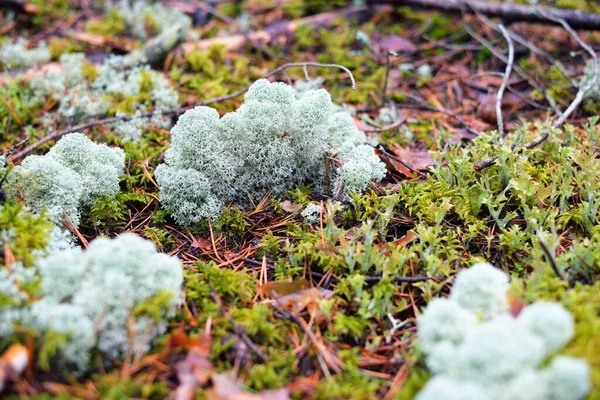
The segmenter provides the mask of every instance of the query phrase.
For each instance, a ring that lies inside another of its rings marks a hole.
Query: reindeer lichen
[[[433,300],[418,319],[420,343],[426,354],[426,363],[430,370],[436,374],[416,397],[419,400],[437,399],[442,391],[447,391],[448,398],[468,399],[481,398],[496,400],[511,398],[527,399],[552,398],[567,400],[582,400],[591,388],[589,367],[585,361],[567,356],[555,357],[547,368],[542,363],[574,338],[574,323],[572,315],[557,303],[538,302],[524,308],[516,319],[505,306],[508,286],[506,275],[489,264],[480,263],[469,269],[459,272],[449,299]],[[471,388],[478,395],[469,395],[465,387]],[[506,397],[506,391],[517,397]],[[482,297],[488,297],[490,301],[483,301]]]
[[[86,371],[91,349],[98,347],[102,354],[112,359],[122,356],[131,350],[137,356],[148,350],[151,339],[166,330],[166,318],[174,315],[175,307],[181,303],[181,287],[183,280],[183,271],[177,258],[158,253],[151,242],[131,233],[125,233],[115,239],[101,238],[95,239],[85,251],[74,248],[53,253],[42,259],[37,264],[41,278],[42,290],[42,299],[34,302],[29,313],[24,317],[24,325],[46,332],[62,333],[68,337],[64,345],[60,350],[58,359],[76,366],[78,371]]]
[[[111,148],[103,144],[96,144],[80,133],[73,133],[65,136],[44,156],[33,155],[25,158],[22,163],[10,172],[6,186],[6,191],[9,196],[15,198],[22,197],[33,212],[39,213],[46,208],[56,224],[68,217],[75,225],[79,224],[81,211],[90,206],[98,199],[104,196],[114,196],[119,190],[119,181],[124,169],[124,152],[118,148]]]
[[[333,194],[347,199],[350,193],[364,191],[371,180],[381,180],[386,169],[371,147],[365,144],[366,136],[355,127],[350,115],[335,111],[329,95],[325,90],[308,90],[298,94],[292,87],[282,83],[272,83],[263,79],[254,83],[247,92],[244,103],[239,109],[220,118],[216,110],[206,107],[198,107],[183,114],[171,132],[172,144],[165,154],[165,162],[156,168],[157,181],[161,187],[161,199],[163,206],[173,212],[175,219],[182,224],[193,224],[203,218],[213,218],[228,201],[249,206],[249,199],[260,200],[270,189],[278,196],[298,185],[311,184],[315,193],[323,193],[326,189],[326,176],[330,178]]]

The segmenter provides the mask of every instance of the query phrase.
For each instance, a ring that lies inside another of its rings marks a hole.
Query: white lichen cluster
[[[105,117],[115,110],[117,115],[127,114],[135,118],[111,125],[115,132],[126,140],[137,141],[141,138],[143,127],[149,123],[165,128],[170,127],[170,118],[165,118],[159,112],[178,106],[178,94],[162,74],[154,71],[147,65],[139,65],[120,56],[110,56],[103,64],[96,66],[90,64],[81,52],[71,54],[63,54],[60,59],[61,66],[59,70],[49,72],[45,75],[39,74],[33,78],[30,85],[38,95],[51,97],[59,103],[57,112],[59,117],[68,119],[73,122],[95,118]],[[158,111],[150,118],[142,115],[151,110]],[[56,118],[56,114],[50,113],[47,118]],[[124,103],[125,107],[118,107]]]
[[[524,308],[516,318],[509,311],[506,295],[509,280],[504,273],[488,264],[480,263],[458,274],[449,298],[432,300],[418,319],[419,342],[426,355],[426,364],[434,375],[417,396],[417,400],[448,399],[506,400],[510,399],[529,400],[582,400],[591,388],[589,367],[585,361],[573,357],[556,356],[546,368],[542,366],[544,361],[568,343],[574,337],[574,322],[571,314],[558,304],[547,302],[538,302]]]
[[[28,301],[28,295],[20,288],[28,285],[36,279],[36,274],[34,269],[30,268],[26,268],[20,263],[13,263],[10,267],[0,268],[0,338],[1,338],[13,333],[13,326],[23,319],[23,309],[26,305]],[[9,242],[3,238],[2,243]],[[3,236],[6,233],[2,232]]]
[[[129,32],[136,37],[140,39],[147,39],[149,35],[148,28],[149,25],[156,29],[154,33],[159,34],[175,26],[190,27],[192,23],[191,19],[184,13],[174,8],[166,6],[157,1],[155,2],[144,0],[123,0],[113,1],[109,0],[105,2],[106,13],[116,9],[123,19]]]
[[[321,214],[323,213],[323,207],[319,204],[313,203],[309,203],[304,209],[301,213],[307,223],[311,225],[315,225],[319,223]]]
[[[0,46],[0,59],[6,63],[12,68],[28,67],[37,64],[48,62],[51,58],[50,52],[45,42],[40,42],[39,46],[31,49],[27,42],[24,38],[20,38],[15,42],[8,41]]]
[[[71,133],[63,137],[47,154],[42,156],[34,155],[26,157],[21,164],[13,169],[9,175],[4,189],[8,196],[17,199],[22,197],[33,213],[40,213],[44,208],[48,211],[54,223],[58,225],[68,217],[75,226],[79,225],[81,210],[94,204],[97,199],[104,196],[114,196],[119,190],[119,181],[124,169],[124,152],[119,148],[114,148],[92,142],[83,133]]]
[[[130,351],[133,355],[147,352],[151,338],[166,331],[166,318],[171,317],[182,300],[181,289],[183,274],[179,259],[157,252],[152,242],[126,232],[115,239],[99,238],[94,240],[85,251],[75,248],[54,253],[38,262],[39,273],[42,279],[43,298],[34,303],[25,324],[43,331],[51,330],[69,335],[69,339],[61,352],[61,359],[77,366],[82,372],[87,366],[91,349],[96,348],[110,359],[120,357]],[[166,295],[166,303],[160,305],[161,315],[136,315],[136,307],[148,304],[152,299]]]
[[[323,193],[326,188],[326,165],[333,193],[337,196],[346,198],[350,192],[361,192],[367,189],[370,180],[381,180],[385,174],[385,166],[366,143],[366,136],[355,127],[353,120],[347,113],[334,111],[334,106],[326,90],[309,90],[299,93],[285,83],[272,83],[264,79],[254,83],[247,92],[244,103],[239,109],[220,118],[217,111],[208,107],[197,107],[183,114],[171,131],[172,143],[165,155],[165,163],[157,167],[156,176],[161,189],[161,202],[166,209],[171,210],[177,223],[192,224],[203,218],[213,218],[227,201],[246,206],[249,198],[260,199],[271,189],[275,195],[284,194],[298,184],[311,184],[315,193]]]
[[[177,258],[157,252],[152,242],[126,232],[115,239],[101,238],[93,240],[85,251],[77,247],[55,252],[39,260],[35,267],[25,268],[20,263],[14,263],[8,268],[0,268],[0,339],[12,333],[15,325],[34,330],[41,335],[52,333],[65,336],[66,341],[58,350],[56,361],[78,373],[86,372],[94,348],[108,359],[115,359],[128,354],[138,356],[148,351],[151,340],[166,330],[168,318],[172,317],[182,300],[181,287],[183,280],[182,266]],[[22,288],[36,281],[41,283],[39,300],[32,301]],[[137,310],[138,306],[153,307],[152,311],[144,313]]]

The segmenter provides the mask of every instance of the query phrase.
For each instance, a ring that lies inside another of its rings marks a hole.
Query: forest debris
[[[417,50],[416,45],[411,41],[401,36],[397,35],[390,35],[386,36],[377,42],[377,45],[383,50],[392,50],[398,52],[413,52]]]
[[[277,299],[279,303],[290,309],[296,315],[300,314],[305,308],[312,317],[316,317],[320,310],[319,301],[329,299],[333,296],[333,291],[318,287],[310,287],[310,283],[304,279],[293,281],[284,281],[268,282],[257,288],[264,297]]]
[[[293,203],[288,200],[285,200],[280,202],[280,207],[285,211],[289,213],[292,213],[297,211],[303,208],[302,204],[297,204]]]
[[[147,63],[151,65],[155,65],[161,62],[167,55],[174,48],[185,39],[188,27],[183,24],[179,24],[165,30],[161,34],[150,40],[140,49],[135,50],[125,57],[135,63]]]
[[[2,392],[5,386],[7,380],[17,378],[24,370],[29,362],[29,355],[26,347],[19,344],[13,344],[4,352],[0,358],[0,392]]]
[[[242,382],[234,377],[231,373],[214,374],[212,380],[213,384],[212,388],[207,391],[207,398],[211,400],[289,400],[289,394],[287,390],[283,389],[273,390],[269,390],[257,393],[252,393],[242,390]]]
[[[596,30],[600,29],[600,15],[593,13],[587,13],[576,10],[522,5],[505,2],[495,3],[491,2],[470,0],[466,1],[458,0],[370,0],[368,4],[391,4],[395,6],[403,5],[424,8],[429,8],[442,10],[448,12],[460,13],[465,5],[465,11],[471,13],[479,13],[491,16],[504,18],[506,22],[515,21],[521,21],[548,24],[559,24],[557,21],[548,19],[544,14],[548,14],[565,21],[574,28],[579,29],[583,29]]]
[[[264,29],[247,34],[239,34],[223,37],[212,38],[199,41],[189,42],[184,43],[182,47],[185,52],[190,52],[196,50],[205,50],[215,45],[223,45],[229,50],[238,50],[244,47],[248,43],[248,39],[257,45],[267,44],[282,36],[290,36],[301,26],[308,25],[314,28],[332,26],[334,22],[340,18],[349,19],[364,19],[369,17],[371,8],[367,6],[356,6],[319,14],[291,21],[278,22]]]
[[[174,349],[183,348],[189,350],[184,360],[176,364],[177,377],[180,383],[174,393],[173,398],[177,400],[185,400],[194,398],[196,389],[207,384],[213,372],[212,365],[208,358],[210,351],[212,342],[210,334],[205,334],[196,339],[192,339],[181,329],[173,333],[169,340],[169,346]]]
[[[99,35],[93,34],[88,32],[84,32],[73,30],[69,30],[65,32],[66,36],[74,40],[89,44],[90,45],[100,47],[106,46],[122,51],[128,52],[133,50],[133,42],[122,39],[116,40],[118,39],[109,38]]]
[[[252,393],[243,390],[243,383],[231,373],[216,374],[209,357],[212,342],[210,334],[206,334],[194,339],[190,338],[181,328],[172,334],[169,341],[169,346],[173,349],[181,348],[189,350],[184,360],[177,363],[175,367],[180,384],[174,392],[173,399],[178,400],[190,400],[195,398],[196,389],[213,385],[205,391],[209,400],[285,400],[289,399],[288,391],[284,389]]]

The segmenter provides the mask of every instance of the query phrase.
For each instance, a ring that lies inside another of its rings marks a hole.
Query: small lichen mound
[[[478,263],[459,274],[454,282],[450,298],[464,308],[476,313],[480,313],[484,319],[488,319],[508,309],[508,304],[506,294],[509,285],[508,278],[503,272],[485,263]]]
[[[43,332],[51,331],[68,335],[68,340],[60,352],[60,360],[75,366],[77,371],[84,371],[87,367],[91,350],[96,347],[109,359],[120,357],[130,351],[136,356],[148,351],[150,340],[167,329],[166,318],[171,317],[182,300],[181,287],[183,280],[182,268],[178,258],[158,253],[152,242],[126,232],[115,239],[99,238],[92,241],[87,249],[74,248],[54,253],[38,262],[39,273],[42,279],[42,300],[35,302],[24,324]]]
[[[158,34],[176,25],[181,25],[188,27],[192,25],[192,21],[190,17],[176,9],[167,7],[159,2],[155,2],[144,0],[109,0],[105,2],[106,12],[117,11],[118,15],[122,18],[129,31],[135,36],[141,39],[146,39],[154,34]]]
[[[151,123],[162,128],[170,128],[170,119],[161,115],[159,111],[170,109],[178,105],[178,94],[163,75],[154,71],[147,65],[137,63],[121,56],[109,56],[102,65],[96,66],[89,62],[82,53],[62,54],[60,61],[62,67],[58,70],[36,75],[30,85],[38,96],[52,98],[58,102],[57,115],[74,123],[83,119],[96,118],[109,115],[130,116],[130,120],[120,122],[111,125],[115,133],[127,141],[138,141],[141,137],[144,126]],[[54,113],[49,113],[44,117],[51,120],[57,117]],[[144,116],[151,109],[156,112],[152,117]],[[52,126],[49,120],[47,126]]]
[[[41,42],[37,48],[29,48],[28,43],[24,38],[19,38],[15,43],[7,42],[0,46],[0,59],[14,68],[24,67],[28,67],[33,65],[50,61],[51,57],[50,52],[45,42]]]
[[[40,213],[43,209],[47,209],[52,219],[57,225],[68,217],[74,225],[78,225],[82,209],[93,205],[98,198],[105,196],[114,196],[119,190],[119,179],[124,170],[124,152],[118,148],[111,148],[103,144],[96,144],[80,133],[72,133],[65,136],[44,156],[35,155],[26,157],[21,164],[13,169],[8,177],[5,190],[9,197],[18,198],[22,197],[34,213]]]
[[[417,400],[428,400],[444,398],[455,399],[482,399],[499,400],[510,399],[529,400],[546,399],[579,400],[584,398],[591,388],[589,368],[585,361],[565,356],[556,356],[548,367],[543,367],[544,361],[565,346],[574,336],[574,319],[561,305],[545,302],[535,303],[524,308],[516,319],[509,311],[506,299],[509,278],[502,272],[487,263],[479,263],[467,270],[462,271],[458,274],[448,299],[434,299],[418,319],[419,342],[426,355],[426,365],[435,375],[416,396]]]
[[[321,214],[323,213],[323,207],[319,204],[313,203],[309,203],[304,209],[301,213],[307,223],[311,225],[315,225],[319,223]]]
[[[265,78],[254,83],[247,92],[244,103],[239,109],[220,118],[216,110],[206,107],[197,107],[183,114],[171,131],[172,144],[165,154],[165,162],[156,168],[156,177],[161,189],[161,202],[166,209],[170,210],[178,223],[193,224],[204,218],[213,218],[226,202],[234,202],[242,206],[250,204],[249,198],[258,200],[270,190],[276,195],[282,195],[298,184],[311,184],[315,193],[323,193],[326,189],[326,175],[331,181],[332,194],[345,198],[352,192],[366,191],[370,180],[381,180],[385,174],[385,166],[367,144],[365,134],[355,127],[352,118],[344,112],[335,112],[330,96],[325,90],[306,90],[300,93],[284,83],[271,83]]]

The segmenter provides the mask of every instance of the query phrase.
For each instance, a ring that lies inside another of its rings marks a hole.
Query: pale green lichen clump
[[[546,368],[542,363],[574,338],[574,318],[561,306],[553,303],[539,302],[524,308],[516,319],[509,313],[506,298],[508,278],[504,273],[488,264],[481,263],[459,273],[449,298],[432,300],[418,320],[419,342],[426,355],[426,365],[435,374],[417,396],[417,400],[450,399],[530,400],[545,399],[579,400],[584,398],[591,388],[589,368],[585,361],[565,356],[555,357]]]
[[[47,209],[54,222],[58,225],[68,217],[74,225],[79,225],[81,210],[92,205],[102,196],[114,196],[119,190],[119,180],[124,170],[124,152],[118,148],[111,148],[103,144],[96,144],[80,133],[73,133],[65,136],[44,156],[35,155],[26,157],[21,164],[13,169],[8,177],[5,189],[10,198],[22,198],[34,213],[40,213],[43,209]]]
[[[23,38],[19,38],[15,43],[9,41],[0,46],[0,59],[13,68],[26,67],[50,61],[51,57],[50,52],[45,42],[41,42],[38,47],[30,48],[27,41]]]
[[[192,26],[192,21],[190,17],[176,9],[167,7],[159,2],[154,2],[143,0],[109,0],[105,2],[105,11],[117,10],[119,15],[122,17],[129,31],[135,36],[141,39],[147,39],[149,35],[148,28],[151,27],[158,34],[173,27],[178,25],[188,27]]]
[[[94,240],[85,251],[75,248],[53,253],[38,262],[39,273],[42,279],[42,300],[34,303],[24,324],[44,331],[51,330],[69,335],[69,339],[61,352],[61,360],[77,365],[78,370],[85,370],[89,360],[90,350],[96,347],[109,358],[121,357],[130,350],[135,355],[147,351],[151,339],[166,330],[166,318],[173,316],[177,305],[182,302],[181,289],[183,274],[179,259],[157,252],[151,241],[126,232],[115,239],[99,238]],[[137,306],[153,304],[153,300],[160,313],[137,313]]]
[[[178,94],[171,86],[167,78],[143,64],[139,65],[120,56],[110,56],[102,65],[96,66],[87,61],[83,53],[74,53],[64,54],[60,57],[61,66],[59,70],[37,75],[32,80],[30,85],[38,95],[51,97],[59,103],[57,112],[59,116],[77,122],[83,119],[102,117],[113,113],[118,116],[131,116],[130,120],[124,121],[111,125],[115,133],[127,141],[137,141],[141,138],[144,126],[151,123],[163,128],[170,128],[170,119],[161,115],[160,111],[170,109],[178,105]],[[151,109],[155,112],[152,117],[143,115]],[[46,118],[55,118],[50,112]]]
[[[370,180],[381,180],[385,174],[385,166],[367,144],[365,134],[355,127],[352,118],[344,112],[335,112],[329,94],[324,90],[309,90],[299,93],[285,83],[272,83],[264,79],[254,83],[247,92],[244,103],[239,109],[220,118],[216,110],[206,107],[198,107],[183,114],[171,132],[172,143],[165,155],[165,163],[157,167],[156,176],[161,189],[161,202],[166,209],[170,210],[178,223],[193,224],[204,218],[213,218],[227,201],[247,206],[250,197],[254,200],[261,199],[271,188],[275,195],[282,195],[298,184],[311,184],[315,193],[323,193],[325,189],[326,165],[330,164],[329,176],[333,193],[345,198],[352,192],[361,192],[367,189]],[[336,157],[327,163],[328,155]]]

